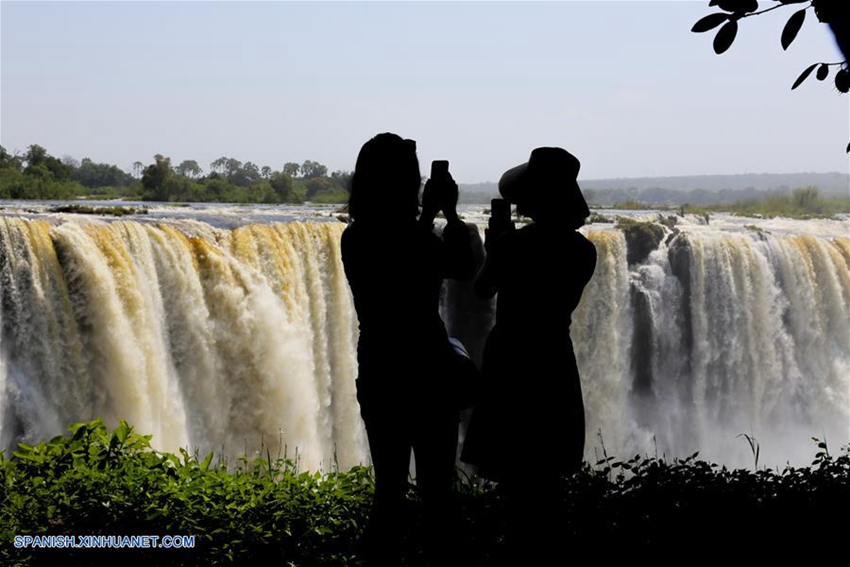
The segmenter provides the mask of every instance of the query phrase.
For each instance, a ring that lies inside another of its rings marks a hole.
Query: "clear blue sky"
[[[720,57],[711,48],[713,33],[691,34],[693,22],[714,10],[707,1],[494,3],[490,2],[327,2],[0,2],[0,143],[12,152],[37,142],[56,156],[88,157],[129,169],[135,160],[149,163],[157,152],[171,157],[173,163],[195,158],[206,171],[211,161],[223,155],[280,169],[285,161],[317,160],[334,169],[351,169],[361,144],[377,132],[392,131],[417,140],[423,173],[431,159],[449,158],[455,178],[462,182],[496,180],[504,170],[526,160],[531,149],[542,144],[564,146],[582,159],[582,178],[760,172],[848,171],[845,148],[850,138],[848,97],[839,95],[830,80],[819,84],[813,77],[792,93],[789,85],[810,62],[841,60],[828,31],[810,12],[799,37],[785,53],[779,43],[780,31],[793,8],[743,20],[734,46]]]

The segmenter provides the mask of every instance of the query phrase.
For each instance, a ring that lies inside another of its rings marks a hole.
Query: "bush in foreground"
[[[181,449],[179,456],[149,449],[150,436],[137,435],[124,421],[111,433],[100,419],[71,426],[71,436],[61,436],[36,446],[21,445],[11,459],[0,462],[3,483],[0,489],[0,561],[60,560],[63,565],[93,561],[116,564],[124,558],[140,559],[149,555],[152,565],[241,563],[251,560],[286,558],[299,565],[347,564],[353,560],[352,542],[359,536],[371,497],[372,480],[367,469],[358,467],[346,473],[297,473],[292,460],[272,460],[269,454],[252,460],[240,459],[232,472],[221,459],[214,465],[212,453],[202,460]],[[35,552],[13,549],[13,536],[17,534],[115,534],[196,535],[195,550],[51,550]]]
[[[299,473],[292,460],[272,459],[268,450],[254,459],[243,457],[230,465],[209,455],[202,459],[181,449],[180,456],[151,450],[149,436],[136,434],[124,421],[111,432],[100,419],[71,426],[69,434],[35,446],[21,444],[9,459],[0,456],[0,563],[16,565],[55,564],[68,565],[146,563],[153,565],[225,565],[255,563],[289,566],[360,565],[356,546],[365,526],[374,487],[370,469],[359,466],[347,472]],[[806,548],[818,543],[837,544],[843,538],[850,501],[850,446],[834,457],[820,440],[812,467],[735,471],[691,457],[671,461],[637,455],[627,462],[608,457],[564,480],[559,495],[539,494],[555,503],[557,514],[528,522],[557,522],[565,551],[581,547],[605,557],[662,552],[669,561],[678,553],[718,554],[735,540],[762,554],[792,546]],[[504,554],[505,513],[497,488],[459,474],[458,491],[465,565],[489,565]],[[14,535],[95,535],[195,535],[195,549],[15,549]],[[416,520],[406,537],[407,565],[422,565]],[[419,504],[413,491],[409,499],[410,517],[417,518]],[[529,491],[534,492],[534,471],[528,471]]]

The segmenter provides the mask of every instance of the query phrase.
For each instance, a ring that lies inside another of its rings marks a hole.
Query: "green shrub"
[[[201,460],[181,449],[179,456],[150,449],[150,436],[139,435],[124,421],[111,433],[100,420],[72,425],[70,436],[61,436],[35,446],[21,444],[10,460],[0,458],[3,482],[0,494],[0,561],[27,562],[62,553],[62,564],[100,560],[118,552],[159,565],[192,564],[231,564],[254,560],[290,561],[292,565],[324,565],[353,564],[353,544],[360,536],[371,499],[373,484],[368,469],[359,466],[345,473],[299,473],[291,459],[271,459],[269,452],[253,459],[240,458],[231,472],[221,458],[214,464],[212,452]],[[119,534],[196,535],[195,550],[136,549],[126,550],[16,550],[11,543],[15,534],[115,535]]]
[[[112,432],[99,420],[71,425],[70,434],[33,446],[21,444],[9,459],[0,454],[0,565],[56,564],[67,565],[142,563],[153,565],[229,565],[258,563],[287,566],[361,565],[356,546],[365,526],[374,487],[370,469],[360,466],[345,472],[299,472],[292,459],[272,459],[269,449],[263,447],[256,458],[241,457],[231,464],[210,454],[200,458],[181,449],[178,455],[151,450],[149,435],[139,435],[123,420]],[[744,538],[762,558],[816,542],[839,543],[845,535],[843,517],[850,508],[850,445],[833,457],[823,441],[815,440],[818,450],[811,467],[786,467],[783,471],[758,468],[757,443],[750,438],[755,470],[731,469],[699,460],[697,454],[674,460],[636,455],[628,461],[606,456],[563,480],[557,494],[538,494],[532,467],[527,470],[529,496],[551,502],[554,515],[526,520],[555,523],[564,550],[579,548],[604,551],[605,558],[651,552],[670,559],[699,550],[702,557],[723,551],[725,542]],[[505,554],[506,507],[494,485],[460,474],[456,485],[464,566],[488,565]],[[12,543],[15,535],[193,535],[197,540],[195,549],[53,549],[16,549]],[[423,565],[420,536],[421,504],[413,491],[409,493],[408,508],[414,519],[407,527],[404,543],[406,565]]]

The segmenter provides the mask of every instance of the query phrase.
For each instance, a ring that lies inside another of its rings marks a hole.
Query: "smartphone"
[[[447,178],[449,166],[449,162],[446,160],[434,160],[432,162],[430,179],[437,181],[443,181]]]

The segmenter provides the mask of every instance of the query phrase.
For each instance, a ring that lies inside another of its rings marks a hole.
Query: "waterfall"
[[[597,270],[576,313],[576,329],[573,334],[586,400],[589,432],[601,431],[609,453],[627,456],[636,452],[680,457],[700,450],[703,457],[741,467],[754,461],[742,434],[754,436],[761,446],[762,464],[806,463],[814,453],[811,437],[825,439],[835,450],[850,440],[850,238],[797,235],[773,235],[763,231],[728,232],[718,230],[670,233],[646,259],[629,266],[622,232],[588,233],[605,263]],[[613,333],[599,328],[600,322],[617,320]]]
[[[196,220],[144,221],[51,220],[0,217],[0,449],[61,434],[69,424],[102,416],[112,426],[123,417],[140,432],[152,434],[155,448],[173,452],[179,447],[236,456],[258,450],[262,442],[275,457],[279,447],[309,470],[368,462],[368,447],[355,396],[357,320],[340,257],[339,243],[344,224],[334,222],[253,224],[222,230]],[[664,229],[664,239],[647,255],[631,255],[623,231],[593,226],[583,230],[598,250],[597,269],[573,317],[572,334],[584,390],[588,434],[587,457],[593,460],[601,438],[608,453],[629,457],[637,453],[684,455],[700,450],[705,457],[739,466],[753,462],[741,433],[758,438],[764,463],[806,462],[814,451],[810,437],[825,437],[834,448],[850,438],[850,238],[748,231]],[[464,285],[447,285],[441,312],[451,331],[470,343],[470,352],[479,353],[492,319],[492,304],[477,303]]]
[[[368,448],[355,397],[357,322],[340,259],[339,240],[343,225],[338,223],[253,225],[222,232],[196,222],[182,228],[133,222],[55,224],[4,217],[0,221],[0,282],[2,333],[0,337],[0,441],[5,448],[17,441],[40,441],[62,432],[67,425],[101,416],[114,425],[122,417],[141,432],[153,434],[155,448],[174,452],[179,447],[239,455],[258,450],[262,442],[275,456],[281,445],[307,469],[345,467],[367,460]]]

